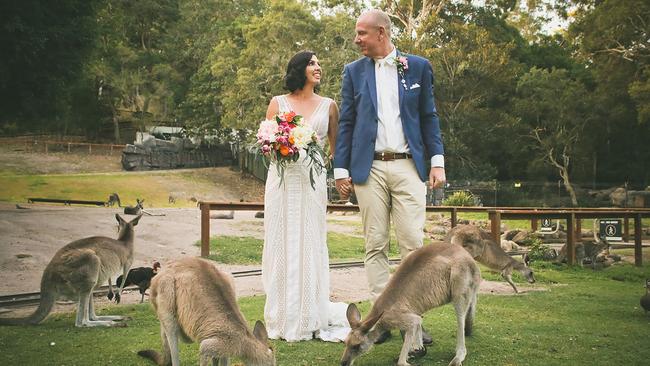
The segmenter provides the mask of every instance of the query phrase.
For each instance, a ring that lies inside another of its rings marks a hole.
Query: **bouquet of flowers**
[[[308,158],[310,183],[313,189],[315,184],[314,175],[314,171],[320,175],[325,168],[326,154],[318,143],[318,137],[311,127],[302,123],[303,117],[292,111],[276,115],[274,119],[262,121],[257,132],[257,142],[256,146],[260,154],[264,157],[268,167],[269,162],[275,163],[278,174],[281,178],[280,185],[283,181],[286,165],[295,162],[305,153]]]

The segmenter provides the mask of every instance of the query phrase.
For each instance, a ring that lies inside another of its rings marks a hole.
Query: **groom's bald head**
[[[377,9],[373,9],[365,12],[359,16],[356,25],[356,31],[355,44],[360,47],[361,51],[364,55],[372,58],[383,57],[387,55],[393,48],[391,40],[391,23],[390,19],[386,13]]]
[[[361,14],[357,21],[363,20],[374,26],[378,28],[383,28],[387,36],[390,38],[391,34],[391,21],[389,16],[384,12],[378,9],[371,9]]]

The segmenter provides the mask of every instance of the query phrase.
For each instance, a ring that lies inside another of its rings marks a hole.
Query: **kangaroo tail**
[[[0,318],[0,325],[25,325],[29,324],[34,325],[39,323],[47,317],[51,311],[55,303],[56,297],[54,291],[47,289],[42,288],[40,302],[38,307],[34,313],[26,317],[16,318]]]
[[[158,365],[162,366],[166,366],[166,364],[163,356],[158,352],[154,350],[148,349],[146,350],[142,350],[137,353],[140,356],[144,358],[152,360],[152,361]]]

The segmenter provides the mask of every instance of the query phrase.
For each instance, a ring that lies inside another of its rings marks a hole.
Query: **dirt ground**
[[[26,209],[18,209],[15,203],[0,203],[0,295],[6,295],[39,291],[40,281],[43,270],[56,251],[69,242],[85,237],[98,235],[116,237],[117,231],[116,213],[121,213],[121,209],[20,203]],[[151,265],[154,260],[160,261],[164,269],[166,262],[182,256],[199,256],[200,248],[194,245],[200,238],[200,211],[196,208],[150,208],[149,212],[163,216],[144,216],[136,228],[134,267]],[[38,174],[120,171],[119,156],[83,156],[61,153],[45,155],[15,151],[8,147],[0,147],[0,168],[21,173]],[[355,302],[369,299],[364,268],[351,268],[331,270],[331,297],[333,301]],[[250,235],[261,238],[263,234],[262,220],[254,217],[254,212],[237,211],[233,220],[211,219],[211,235]],[[233,187],[233,178],[238,182],[244,181],[234,172],[226,173],[227,168],[217,168],[223,170],[216,174],[215,186],[221,199],[234,200],[238,197],[263,199],[259,190],[260,184],[247,183],[238,185],[244,192],[236,192],[237,188]],[[235,278],[235,284],[238,296],[248,296],[263,295],[263,290],[260,277]],[[482,293],[513,294],[510,286],[503,282],[482,281],[481,289]],[[220,269],[229,272],[260,267],[217,264]],[[140,296],[136,291],[123,297],[125,303],[139,302]],[[349,233],[351,227],[343,225],[329,225],[330,230]],[[534,290],[542,287],[529,287],[522,284],[518,287],[523,291]],[[59,307],[59,312],[74,309],[69,305]],[[357,216],[348,218],[352,220],[359,220]]]

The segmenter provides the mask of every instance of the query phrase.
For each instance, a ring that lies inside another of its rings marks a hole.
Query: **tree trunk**
[[[570,180],[568,172],[568,167],[558,167],[560,171],[560,174],[562,178],[565,189],[566,189],[570,196],[571,200],[573,206],[577,208],[578,204],[577,196],[573,187],[571,183],[570,184]]]
[[[112,111],[112,118],[114,130],[114,136],[115,142],[116,144],[120,144],[120,138],[119,123],[118,112],[113,106]]]

